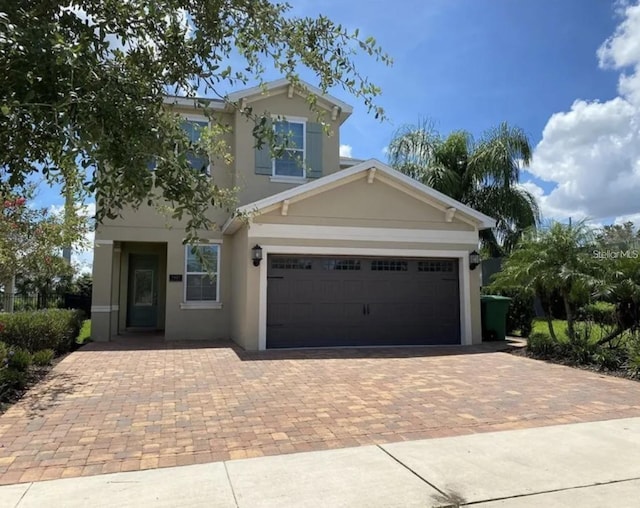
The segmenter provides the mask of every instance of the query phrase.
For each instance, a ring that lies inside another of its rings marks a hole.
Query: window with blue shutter
[[[273,121],[272,126],[275,136],[276,152],[279,146],[281,151],[276,158],[272,158],[270,147],[266,142],[259,148],[255,148],[255,173],[259,175],[287,178],[318,178],[322,176],[323,129],[321,124],[292,119],[287,119],[280,121]]]
[[[284,147],[282,154],[274,159],[273,166],[273,176],[295,177],[304,178],[305,174],[305,123],[285,120],[274,122],[275,144],[279,147]]]

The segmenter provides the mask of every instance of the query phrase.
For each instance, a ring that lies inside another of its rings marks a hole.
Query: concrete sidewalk
[[[519,508],[524,507],[636,507],[640,505],[640,418],[633,418],[418,441],[248,459],[189,466],[57,480],[0,487],[0,507],[186,507],[367,507],[430,507],[459,506]]]

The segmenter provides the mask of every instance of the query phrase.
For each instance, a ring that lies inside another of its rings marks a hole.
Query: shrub
[[[24,349],[20,348],[14,348],[9,350],[8,357],[8,368],[23,372],[27,370],[31,364],[33,360],[32,354],[28,351]]]
[[[12,368],[0,368],[0,401],[6,393],[16,390],[22,390],[26,385],[28,380],[28,376],[26,372],[17,370]]]
[[[52,349],[46,349],[35,352],[33,355],[33,363],[38,366],[43,366],[47,365],[51,363],[53,359],[55,354]]]
[[[640,333],[636,331],[629,336],[626,342],[627,352],[627,371],[631,376],[640,377]]]
[[[591,320],[601,325],[612,325],[616,324],[616,307],[614,304],[606,302],[595,302],[583,306],[578,313],[578,319],[586,321],[587,320]]]
[[[575,333],[572,338],[567,332],[568,341],[560,344],[559,353],[565,358],[577,364],[587,364],[592,362],[595,355],[599,349],[592,339],[592,335],[593,329],[591,325],[586,322],[584,323],[575,323]]]
[[[9,345],[23,348],[32,352],[44,349],[52,349],[59,354],[69,351],[73,348],[83,321],[83,315],[81,311],[60,309],[47,309],[33,312],[19,312],[3,315],[2,320],[5,328],[0,334],[0,339]]]
[[[530,352],[536,355],[544,357],[552,357],[557,351],[558,345],[548,334],[541,332],[534,332],[528,338],[527,347]]]
[[[8,354],[9,350],[5,343],[4,342],[0,342],[0,369],[5,368],[7,367],[8,361]]]
[[[503,295],[511,298],[507,316],[507,333],[511,334],[516,330],[520,330],[521,337],[527,337],[531,334],[532,328],[532,323],[535,316],[534,309],[534,300],[533,296],[521,290],[514,290]]]
[[[602,370],[607,370],[614,371],[620,369],[624,362],[626,357],[625,351],[619,348],[611,348],[599,347],[593,355],[592,360]]]

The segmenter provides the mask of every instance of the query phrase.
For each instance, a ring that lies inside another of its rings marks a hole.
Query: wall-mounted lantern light
[[[481,262],[481,258],[480,254],[476,251],[474,249],[469,255],[469,266],[471,270],[474,270]]]
[[[259,266],[263,257],[262,250],[261,246],[257,244],[251,249],[251,256],[253,263],[254,266]]]

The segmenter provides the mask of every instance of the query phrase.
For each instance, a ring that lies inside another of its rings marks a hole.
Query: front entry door
[[[130,254],[129,259],[129,266],[127,326],[131,327],[150,328],[157,328],[158,284],[158,255],[136,254]]]

